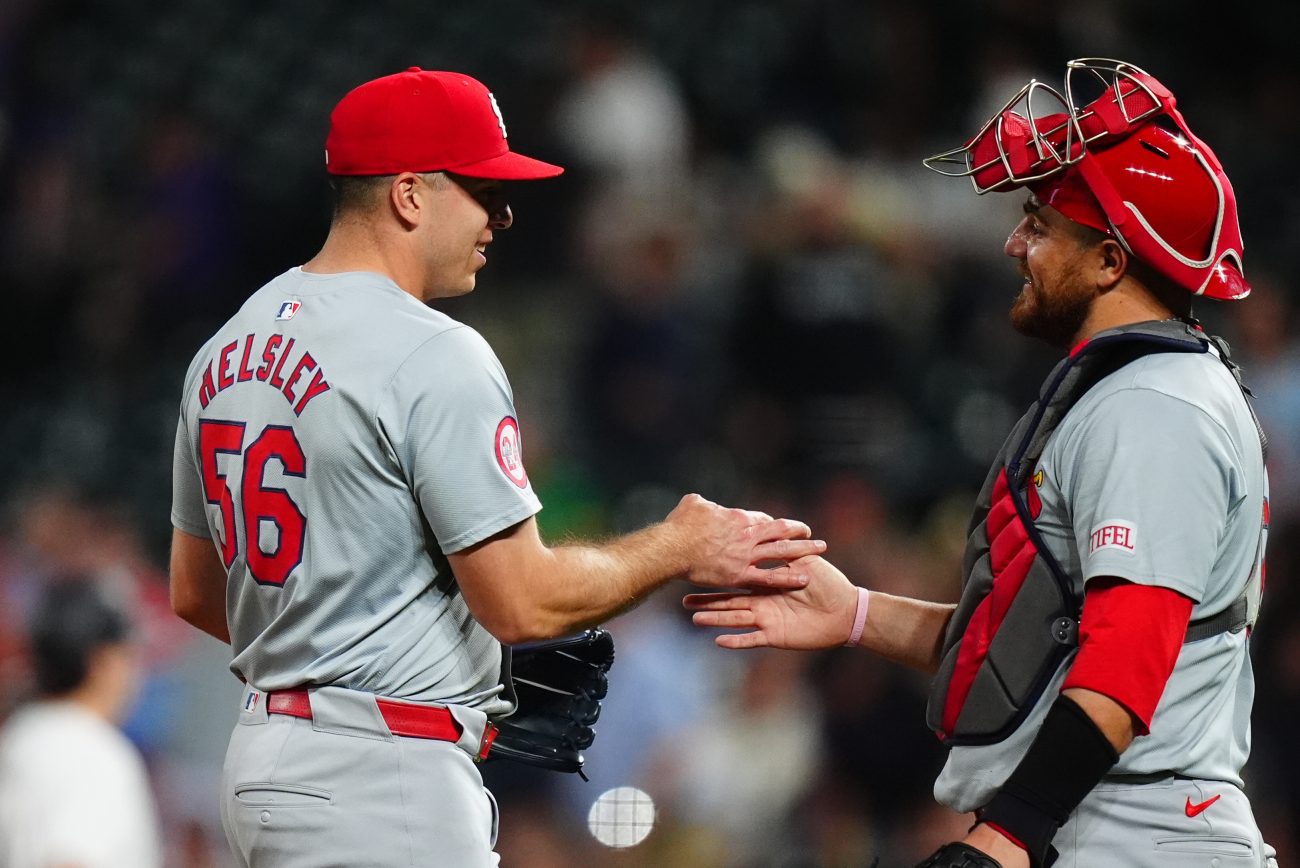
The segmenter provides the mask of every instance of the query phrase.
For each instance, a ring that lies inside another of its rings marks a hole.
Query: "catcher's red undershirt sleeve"
[[[1085,688],[1107,696],[1127,708],[1140,723],[1139,735],[1147,734],[1152,717],[1179,655],[1190,619],[1193,600],[1168,588],[1137,584],[1117,579],[1094,579],[1087,584],[1080,628],[1080,650],[1062,688]]]

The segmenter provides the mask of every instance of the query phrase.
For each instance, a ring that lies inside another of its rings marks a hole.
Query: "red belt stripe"
[[[393,735],[457,742],[463,732],[463,728],[446,707],[419,705],[376,697],[376,703],[383,719]],[[313,719],[309,693],[305,688],[268,693],[266,699],[268,713],[285,715],[309,720]],[[487,723],[478,759],[485,759],[497,734],[497,726]]]

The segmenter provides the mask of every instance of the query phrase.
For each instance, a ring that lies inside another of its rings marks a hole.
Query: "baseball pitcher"
[[[791,588],[807,579],[787,566],[759,568],[825,550],[805,525],[686,496],[663,523],[602,545],[544,546],[533,517],[541,507],[525,470],[522,429],[505,371],[479,333],[428,306],[430,301],[471,292],[497,238],[514,222],[502,182],[553,178],[562,168],[510,151],[501,106],[483,84],[464,74],[413,69],[361,84],[333,110],[324,161],[336,195],[333,222],[321,252],[261,287],[195,356],[185,380],[174,457],[172,596],[177,614],[232,646],[232,670],[246,685],[222,777],[222,821],[239,865],[282,868],[441,865],[475,868],[495,865],[496,809],[476,765],[493,752],[560,770],[576,771],[591,734],[614,648],[603,630],[566,636],[602,622],[676,576],[706,585]],[[530,643],[518,655],[529,688],[517,690],[505,644]]]

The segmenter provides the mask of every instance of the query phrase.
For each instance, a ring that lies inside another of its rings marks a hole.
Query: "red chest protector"
[[[995,460],[977,501],[963,561],[963,594],[945,635],[939,670],[934,679],[927,709],[927,724],[948,745],[992,744],[1003,740],[1019,727],[1077,643],[1082,600],[1073,580],[1046,548],[1034,525],[1036,489],[1030,479],[1046,443],[1070,409],[1097,381],[1140,357],[1157,352],[1206,353],[1213,343],[1240,386],[1241,380],[1223,342],[1180,320],[1136,324],[1100,333],[1054,368],[1040,391],[1040,397],[1016,425]],[[1191,623],[1186,641],[1194,641],[1228,630],[1240,630],[1254,619],[1260,588],[1254,573],[1240,597],[1225,611]]]

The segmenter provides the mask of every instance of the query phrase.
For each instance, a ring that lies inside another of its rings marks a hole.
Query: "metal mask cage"
[[[1064,94],[1034,79],[1018,91],[964,146],[924,159],[924,166],[947,177],[970,177],[976,192],[1007,191],[1043,180],[1075,166],[1103,212],[1114,236],[1129,252],[1189,291],[1223,299],[1243,298],[1249,291],[1242,267],[1240,230],[1231,186],[1214,152],[1189,129],[1171,92],[1143,69],[1115,59],[1088,57],[1067,62]],[[1188,146],[1212,184],[1215,213],[1206,256],[1183,253],[1162,235],[1142,207],[1125,197],[1101,166],[1108,152],[1157,121]],[[1035,97],[1052,99],[1054,111],[1046,115],[1034,105]]]
[[[1085,143],[1094,141],[1108,134],[1116,135],[1128,132],[1153,115],[1173,109],[1174,103],[1172,94],[1147,72],[1131,64],[1107,58],[1082,58],[1068,61],[1065,81],[1066,99],[1073,113],[1077,113],[1085,134]],[[1095,80],[1102,89],[1084,103],[1081,110],[1076,95],[1076,82],[1081,77],[1086,83]],[[1118,118],[1105,117],[1106,111],[1113,107],[1119,111]]]
[[[1046,177],[1081,158],[1082,131],[1070,108],[1066,97],[1053,87],[1032,79],[999,109],[965,145],[922,160],[926,167],[948,177],[970,177],[977,194],[1014,187]],[[1030,167],[1048,166],[1043,171],[1031,169],[1029,174],[1015,168],[1013,162],[1020,154],[1013,155],[1009,149],[1005,126],[1009,113],[1028,121],[1031,132],[1028,144],[1034,155]],[[997,155],[976,165],[975,149],[987,139],[991,132]],[[1001,164],[1006,176],[993,184],[981,185],[976,176]],[[1056,111],[1041,113],[1035,109],[1035,95],[1045,95],[1055,103]],[[1059,125],[1046,130],[1040,129],[1040,121],[1053,115],[1063,115],[1066,119]],[[1064,131],[1064,140],[1057,145],[1049,138]],[[1023,112],[1012,111],[1023,104]]]
[[[1173,106],[1172,95],[1144,70],[1125,62],[1104,58],[1082,58],[1068,61],[1064,95],[1045,83],[1033,79],[1005,103],[965,145],[924,159],[924,166],[947,177],[970,177],[976,194],[1009,190],[1049,177],[1082,160],[1088,144],[1104,137],[1128,132],[1151,116]],[[1009,113],[1025,119],[1030,129],[1027,143],[1006,135],[1005,127]],[[1080,108],[1075,94],[1080,90],[1080,78],[1100,84],[1100,93]],[[1044,114],[1035,109],[1034,96],[1046,94],[1060,110]],[[976,153],[992,133],[996,154],[977,163]],[[1000,165],[1003,174],[991,183],[981,183],[979,177]],[[1044,128],[1040,122],[1056,114],[1064,117],[1060,124]],[[1022,149],[1030,152],[1032,159],[1025,168],[1017,169],[1015,164],[1023,161]],[[1023,104],[1023,112],[1013,111]]]

